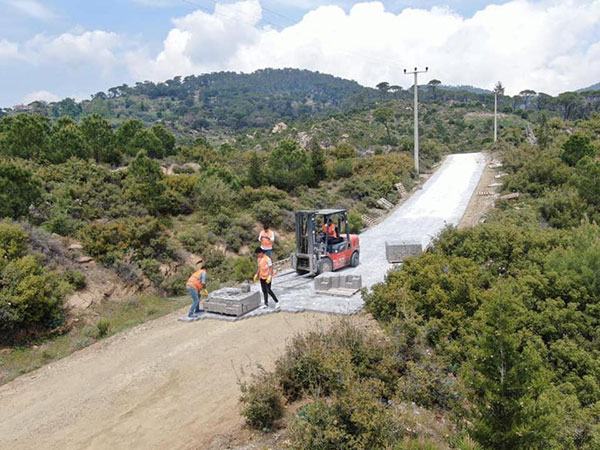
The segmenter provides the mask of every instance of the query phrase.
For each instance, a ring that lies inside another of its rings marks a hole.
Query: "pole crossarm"
[[[416,66],[413,71],[408,71],[404,68],[404,73],[408,75],[414,75],[414,154],[415,170],[418,175],[419,173],[419,141],[418,118],[418,80],[417,78],[418,74],[428,72],[428,67],[423,70],[419,71]]]

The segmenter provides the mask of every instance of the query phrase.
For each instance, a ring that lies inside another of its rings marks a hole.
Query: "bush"
[[[102,318],[96,323],[97,337],[101,338],[105,337],[108,333],[110,329],[110,322],[107,318]]]
[[[309,156],[309,154],[294,141],[283,141],[280,145],[271,152],[267,165],[269,181],[278,188],[288,191],[290,191],[299,186],[304,186],[312,184],[314,179],[314,175]]]
[[[292,442],[292,448],[305,450],[330,449],[342,449],[355,450],[385,448],[390,448],[403,436],[404,431],[393,415],[388,412],[386,405],[382,400],[383,396],[383,389],[381,383],[376,380],[367,380],[349,384],[342,394],[334,396],[330,401],[320,398],[305,406],[297,415],[290,427],[290,435]]]
[[[540,201],[540,211],[543,218],[552,226],[556,228],[567,228],[574,227],[580,224],[584,217],[586,212],[587,206],[586,202],[581,199],[576,189],[567,186],[552,192],[548,192]]]
[[[87,285],[87,280],[85,275],[81,270],[75,269],[70,268],[64,271],[64,276],[65,280],[76,290],[84,289]]]
[[[38,203],[41,199],[41,193],[39,180],[34,177],[30,170],[18,166],[12,163],[8,163],[0,162],[0,217],[6,217],[17,218],[27,214],[30,206]]]
[[[162,281],[160,287],[164,290],[167,295],[173,296],[177,296],[186,294],[185,284],[190,274],[194,272],[194,268],[190,266],[184,266],[179,268],[176,274],[169,277]]]
[[[96,222],[89,224],[80,231],[80,236],[84,250],[90,255],[96,258],[103,263],[110,264],[129,255],[133,260],[152,259],[165,259],[173,256],[173,250],[168,244],[164,226],[154,218],[146,217],[145,218],[121,219],[106,223]]]
[[[281,209],[278,205],[273,202],[269,200],[265,200],[255,204],[252,209],[252,214],[255,219],[262,224],[268,224],[272,226],[278,226],[281,222]]]
[[[349,232],[355,234],[359,234],[363,227],[363,221],[361,215],[355,212],[350,212],[348,216],[348,222]]]
[[[327,395],[340,391],[349,380],[372,377],[383,381],[390,391],[394,388],[394,375],[399,368],[387,350],[386,344],[377,341],[375,337],[347,321],[341,321],[326,332],[318,330],[310,332],[303,336],[298,336],[287,346],[285,354],[275,362],[275,373],[280,381],[284,395],[288,401],[298,400],[306,393],[320,395]]]
[[[575,133],[570,135],[566,142],[562,145],[562,150],[559,157],[567,164],[574,167],[578,162],[578,161],[587,156],[592,158],[595,156],[596,152],[591,142],[590,138],[579,133]]]
[[[234,203],[235,194],[228,184],[216,175],[212,175],[208,176],[203,176],[199,178],[196,184],[197,202],[197,208],[213,213],[219,212],[223,208]]]
[[[0,274],[0,333],[17,337],[22,337],[30,333],[52,329],[61,324],[65,318],[65,313],[63,307],[63,300],[69,286],[63,281],[58,273],[45,271],[42,258],[29,255],[20,258],[14,259],[5,264]]]
[[[335,162],[331,168],[331,172],[333,179],[347,178],[352,176],[353,170],[353,164],[354,164],[352,159],[343,159]]]
[[[241,282],[252,279],[256,271],[255,262],[249,257],[240,257],[235,259],[233,263],[234,277],[235,281]]]
[[[249,383],[241,382],[240,386],[242,394],[240,398],[242,405],[242,416],[244,416],[247,424],[252,428],[265,431],[272,429],[274,423],[283,416],[283,401],[281,392],[273,375],[268,374],[262,367]]]
[[[26,241],[28,237],[27,233],[19,226],[10,224],[6,222],[0,222],[0,269],[6,261],[14,260],[24,255],[27,249],[27,243]]]

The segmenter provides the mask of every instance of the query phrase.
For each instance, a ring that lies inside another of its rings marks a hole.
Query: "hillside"
[[[147,124],[162,123],[180,136],[193,137],[199,134],[210,136],[228,135],[250,128],[270,128],[278,121],[303,120],[313,117],[323,117],[336,112],[348,110],[362,104],[367,104],[375,97],[375,91],[361,86],[355,82],[320,73],[294,69],[263,69],[250,74],[224,72],[174,78],[161,83],[139,82],[134,86],[122,85],[92,95],[92,99],[78,102],[68,99],[49,104],[35,102],[23,109],[56,118],[65,115],[77,119],[87,114],[100,114],[115,125],[131,118],[136,118]]]
[[[594,84],[585,88],[583,88],[576,91],[580,93],[590,91],[596,91],[600,90],[600,82],[595,84]]]

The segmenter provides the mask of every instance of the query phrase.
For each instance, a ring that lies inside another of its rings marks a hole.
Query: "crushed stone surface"
[[[391,267],[386,258],[385,247],[386,242],[417,242],[425,249],[443,229],[450,225],[457,226],[461,220],[484,170],[487,160],[483,153],[450,154],[434,174],[409,199],[394,210],[384,221],[360,234],[360,263],[358,267],[341,269],[338,273],[362,275],[363,287],[371,288],[374,284],[384,281],[385,276]],[[350,297],[315,294],[313,276],[299,275],[289,270],[275,276],[273,283],[273,290],[281,303],[280,308],[257,309],[239,317],[233,317],[210,313],[203,313],[199,319],[212,319],[234,321],[281,312],[299,312],[308,311],[347,315],[355,314],[363,308],[364,304],[360,291]],[[260,290],[260,285],[254,284],[252,290]]]

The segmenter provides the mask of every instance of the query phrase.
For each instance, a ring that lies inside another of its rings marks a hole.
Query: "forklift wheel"
[[[354,252],[351,257],[350,265],[353,267],[357,267],[359,264],[359,254],[358,252]]]
[[[320,274],[333,271],[333,263],[331,259],[329,258],[324,258],[319,262],[318,267],[318,274]]]

